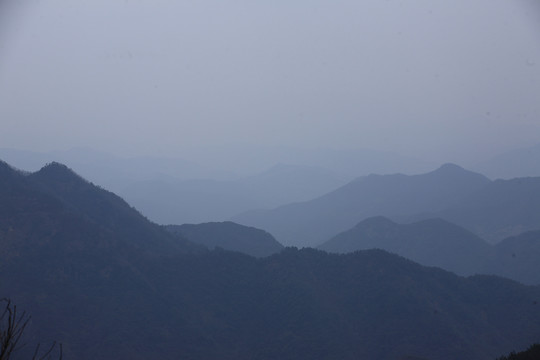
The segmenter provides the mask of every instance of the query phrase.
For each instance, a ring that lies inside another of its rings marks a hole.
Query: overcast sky
[[[24,6],[8,6],[9,0],[0,0],[0,146],[40,151],[85,146],[124,155],[151,154],[181,156],[186,147],[242,143],[284,146],[343,148],[367,148],[392,151],[442,162],[485,156],[516,147],[540,143],[540,7],[537,0],[311,0],[274,1],[249,0],[15,0]]]

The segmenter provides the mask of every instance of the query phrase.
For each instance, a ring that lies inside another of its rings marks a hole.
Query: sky
[[[215,148],[232,144],[250,144],[259,146],[346,149],[363,148],[394,152],[432,161],[453,162],[485,158],[507,150],[540,143],[540,6],[536,0],[295,0],[291,1],[205,0],[0,0],[0,147],[42,151],[87,147],[122,155],[180,156],[194,148]]]

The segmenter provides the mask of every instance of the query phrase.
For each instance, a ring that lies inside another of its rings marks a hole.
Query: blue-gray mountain
[[[498,155],[488,160],[482,162],[475,165],[474,169],[494,179],[508,179],[520,177],[540,176],[540,143],[534,146],[512,150]]]
[[[383,217],[375,217],[364,220],[351,229],[337,235],[321,245],[319,249],[331,252],[342,253],[378,248],[391,252],[428,266],[437,266],[464,276],[479,273],[491,250],[491,246],[474,234],[458,226],[441,219],[429,219],[417,223],[401,225]]]
[[[279,207],[273,210],[265,210],[251,211],[234,217],[233,221],[246,225],[263,229],[273,234],[282,244],[300,246],[316,246],[333,236],[352,227],[360,221],[369,217],[381,215],[391,217],[409,216],[414,214],[438,212],[448,208],[489,184],[490,180],[481,175],[464,170],[455,165],[447,164],[435,171],[421,175],[371,175],[359,178],[336,190],[313,200]]]
[[[442,211],[410,217],[409,220],[421,218],[440,217],[470,230],[490,243],[496,243],[510,236],[514,236],[527,231],[540,230],[540,177],[527,177],[507,180],[500,180],[492,181],[455,204]]]
[[[257,175],[234,180],[223,181],[203,179],[193,179],[181,180],[173,178],[165,179],[154,179],[129,183],[119,189],[119,193],[139,209],[152,220],[162,224],[172,224],[195,223],[226,220],[237,213],[256,208],[272,208],[293,201],[302,201],[319,196],[346,183],[339,176],[327,170],[313,167],[285,165],[281,164],[273,167],[267,171]]]
[[[314,250],[285,249],[281,253],[260,259],[242,254],[220,250],[209,251],[170,233],[147,220],[116,195],[96,187],[60,164],[53,164],[34,174],[19,173],[0,161],[0,296],[10,297],[18,306],[32,314],[32,325],[28,336],[46,343],[53,339],[64,343],[64,358],[81,359],[307,359],[381,359],[422,358],[434,360],[467,359],[492,360],[515,349],[525,348],[540,339],[540,288],[526,286],[496,277],[479,276],[465,279],[443,270],[423,267],[403,258],[380,251],[366,251],[343,255],[333,255]]]
[[[430,219],[410,224],[398,224],[384,217],[376,217],[364,220],[351,229],[339,234],[323,244],[318,248],[329,252],[344,253],[376,248],[385,250],[402,256],[424,265],[435,266],[463,275],[486,274],[493,274],[510,278],[526,284],[540,284],[540,231],[528,232],[518,236],[506,239],[495,245],[489,244],[469,231],[465,229],[441,219]]]
[[[426,174],[410,176],[398,174],[394,175],[372,175],[360,178],[332,192],[310,201],[286,205],[272,210],[262,210],[252,211],[233,217],[233,221],[246,225],[263,229],[273,234],[279,242],[285,245],[306,246],[318,246],[340,232],[348,230],[360,221],[375,216],[384,216],[400,222],[410,222],[433,218],[442,218],[463,227],[491,243],[525,231],[540,229],[540,178],[524,178],[492,181],[482,175],[465,170],[455,165],[447,164],[434,171]]]

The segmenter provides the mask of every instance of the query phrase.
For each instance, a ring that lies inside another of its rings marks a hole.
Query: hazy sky
[[[7,6],[10,0],[0,0],[0,147],[46,150],[83,146],[124,154],[168,154],[181,157],[185,147],[227,144],[236,142],[281,146],[352,148],[356,147],[395,151],[405,154],[444,161],[483,156],[517,147],[540,143],[540,7],[537,0],[301,0],[286,1],[226,0],[16,0],[22,7]]]

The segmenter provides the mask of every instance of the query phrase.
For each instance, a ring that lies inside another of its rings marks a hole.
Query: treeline
[[[528,350],[517,353],[513,352],[508,355],[509,356],[504,356],[497,359],[498,360],[536,360],[540,359],[540,344],[536,343],[531,346]]]

